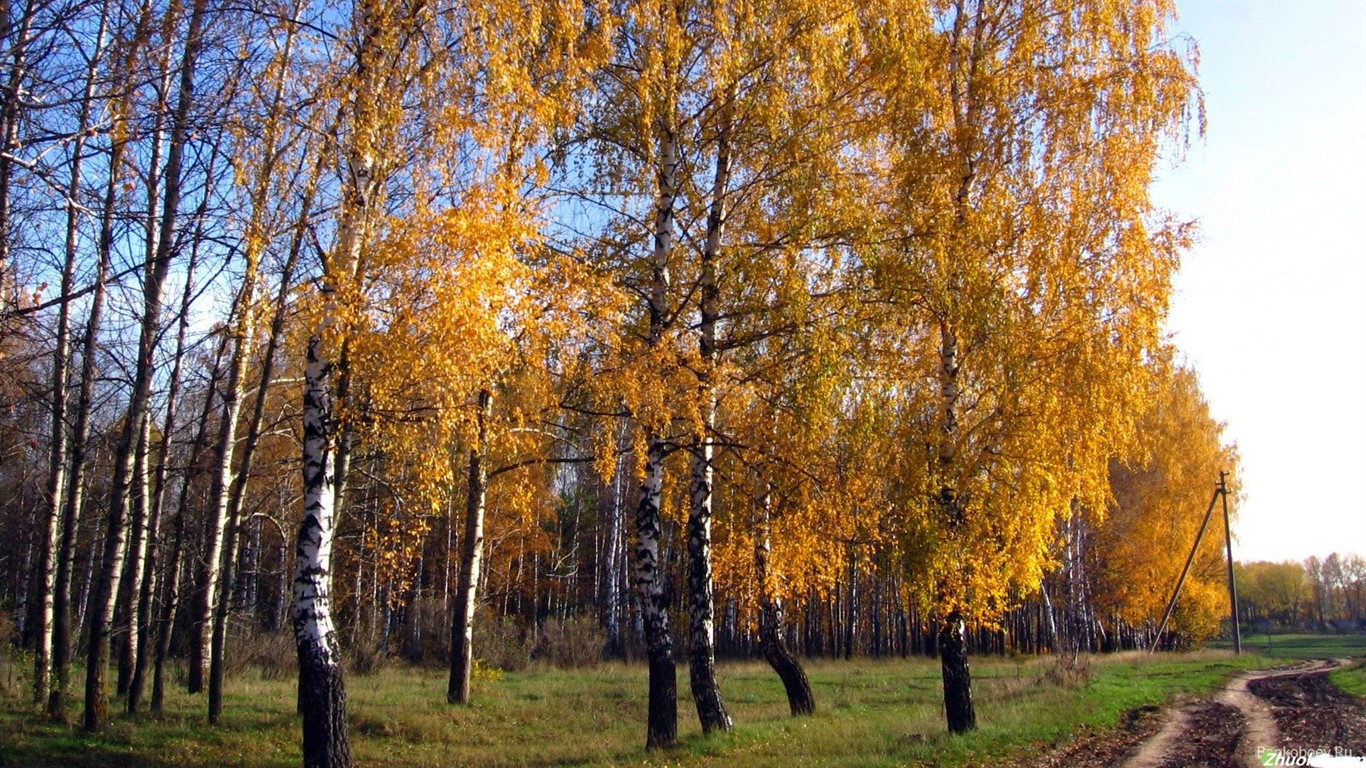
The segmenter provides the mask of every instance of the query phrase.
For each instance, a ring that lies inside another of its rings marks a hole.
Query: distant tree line
[[[1256,629],[1297,629],[1319,631],[1339,630],[1366,631],[1366,559],[1355,553],[1340,555],[1335,552],[1323,558],[1312,556],[1303,561],[1239,563],[1236,568],[1241,619]]]

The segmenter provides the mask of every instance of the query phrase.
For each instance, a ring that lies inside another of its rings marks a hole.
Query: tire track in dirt
[[[1187,765],[1228,766],[1232,768],[1255,768],[1261,764],[1257,757],[1257,749],[1280,747],[1280,735],[1271,705],[1248,688],[1253,681],[1322,674],[1340,665],[1340,661],[1319,660],[1299,663],[1289,668],[1248,672],[1237,675],[1210,701],[1202,701],[1170,709],[1166,721],[1155,735],[1140,745],[1136,753],[1123,764],[1123,768],[1164,768]]]

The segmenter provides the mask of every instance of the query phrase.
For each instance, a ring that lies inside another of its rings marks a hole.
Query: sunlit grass
[[[956,738],[944,731],[938,663],[924,659],[813,661],[807,665],[819,706],[815,717],[791,719],[780,682],[762,662],[721,663],[719,671],[723,694],[737,725],[734,734],[701,735],[687,688],[686,666],[679,666],[680,747],[657,755],[644,753],[646,671],[643,665],[606,664],[585,670],[531,670],[475,682],[475,703],[463,708],[446,705],[444,673],[395,665],[373,675],[348,678],[349,712],[356,760],[362,766],[562,765],[847,766],[958,765],[1023,754],[1060,741],[1081,726],[1111,726],[1129,709],[1211,690],[1235,670],[1267,663],[1264,659],[1207,653],[1150,657],[1138,653],[1091,658],[1077,678],[1060,682],[1049,673],[1053,659],[973,659],[979,730]],[[172,691],[164,717],[115,715],[109,730],[95,738],[45,721],[19,696],[7,696],[0,706],[0,766],[295,766],[300,762],[292,680],[263,680],[249,673],[229,682],[223,725],[210,728],[204,721],[205,698]]]

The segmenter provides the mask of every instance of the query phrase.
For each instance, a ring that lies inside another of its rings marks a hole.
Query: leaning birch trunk
[[[165,585],[159,622],[154,663],[151,709],[155,714],[163,711],[165,684],[165,662],[170,651],[175,615],[180,604],[186,523],[192,488],[201,473],[198,467],[198,457],[206,449],[211,415],[213,408],[213,399],[205,397],[194,439],[186,459],[187,469],[180,487],[171,542],[171,555],[166,567]],[[225,336],[218,346],[210,371],[207,391],[214,391],[220,382],[222,359],[226,352],[227,340]]]
[[[488,423],[491,413],[491,392],[484,388],[478,395],[477,429],[476,444],[469,452],[467,510],[455,604],[452,608],[453,617],[451,635],[451,666],[447,697],[448,702],[454,704],[468,704],[470,700],[470,686],[472,667],[472,635],[474,616],[477,603],[477,590],[483,550],[485,503],[488,481],[487,459],[488,445]]]
[[[147,280],[137,364],[135,368],[133,391],[115,457],[114,476],[102,562],[91,593],[86,678],[84,728],[91,731],[101,729],[107,723],[107,707],[105,679],[110,655],[109,634],[122,574],[127,536],[126,518],[134,472],[134,456],[147,414],[151,391],[151,380],[158,317],[160,313],[160,293],[166,270],[164,262],[152,266]]]
[[[773,580],[769,565],[771,554],[771,493],[765,488],[756,508],[754,523],[754,558],[760,607],[760,621],[759,628],[761,653],[783,682],[792,716],[811,715],[815,710],[814,696],[808,679],[801,664],[791,652],[783,638],[784,616],[782,600],[774,595]]]
[[[136,638],[143,624],[137,612],[141,606],[139,599],[147,549],[147,473],[146,460],[150,437],[150,414],[143,424],[143,435],[139,440],[135,463],[135,478],[132,496],[134,500],[129,554],[116,613],[116,643],[119,652],[117,690],[119,696],[125,696],[129,690],[136,665]],[[151,263],[170,252],[159,236],[160,227],[174,226],[175,211],[164,221],[159,221],[159,194],[162,178],[158,173],[166,141],[165,132],[166,114],[164,109],[158,109],[155,116],[148,166],[151,170],[145,181],[147,189],[146,238],[147,262]],[[158,92],[168,94],[174,71],[170,63],[171,48],[163,48],[160,57],[161,82]],[[169,24],[179,23],[178,13],[167,16]],[[166,203],[178,206],[178,201],[168,199]],[[168,162],[166,171],[178,170],[178,165],[174,170]]]
[[[726,215],[725,207],[730,168],[730,101],[722,109],[722,121],[717,140],[717,155],[706,239],[702,255],[699,308],[700,326],[698,389],[700,427],[693,439],[688,527],[688,570],[691,607],[689,656],[690,686],[702,729],[706,732],[731,730],[733,725],[722,701],[715,671],[714,633],[714,609],[711,544],[713,494],[712,439],[715,423],[716,324],[718,307],[717,265]]]
[[[219,439],[220,464],[212,486],[211,506],[216,512],[209,547],[206,576],[196,601],[198,665],[193,669],[202,675],[207,667],[209,696],[208,721],[216,724],[221,713],[228,596],[236,563],[237,540],[242,500],[260,430],[265,388],[270,384],[270,370],[263,372],[241,459],[241,465],[235,476],[232,462],[236,438],[236,422],[246,390],[245,374],[256,331],[256,296],[262,252],[269,237],[268,220],[271,189],[283,151],[281,143],[285,83],[294,46],[296,25],[288,24],[272,88],[267,121],[261,133],[266,152],[255,172],[250,201],[250,213],[244,238],[244,275],[238,301],[234,353],[229,372]],[[204,625],[211,620],[211,631]]]
[[[142,617],[136,639],[136,660],[128,691],[127,711],[134,715],[141,705],[148,668],[153,662],[152,655],[160,651],[159,633],[163,631],[162,616],[153,616],[158,585],[158,567],[160,555],[160,525],[165,505],[166,483],[172,438],[177,427],[178,404],[192,299],[195,293],[194,278],[198,262],[203,217],[208,200],[202,202],[196,217],[196,233],[186,269],[185,283],[178,316],[176,342],[168,388],[166,411],[161,429],[162,440],[160,456],[152,485],[147,564],[139,595],[139,612]],[[167,571],[172,583],[168,591],[168,603],[173,611],[178,597],[181,542],[184,536],[183,518],[178,517],[173,542],[173,569]],[[160,680],[154,682],[153,711],[160,712],[161,699],[156,687]],[[190,477],[188,471],[183,483],[189,485]],[[161,664],[164,657],[157,655],[156,663]],[[216,374],[218,362],[215,358],[213,370]],[[212,403],[212,398],[206,398],[206,406]],[[201,424],[207,424],[207,411]]]
[[[209,698],[208,720],[216,724],[221,714],[224,682],[229,587],[235,581],[236,547],[246,486],[250,478],[255,454],[261,437],[268,391],[273,380],[275,355],[284,330],[287,299],[295,266],[302,248],[302,234],[295,237],[282,270],[281,283],[274,305],[274,312],[265,349],[263,353],[261,375],[256,387],[255,398],[241,451],[240,463],[229,492],[227,519],[219,592],[213,616],[213,625],[210,640],[208,687]],[[310,207],[315,176],[308,184],[304,206],[304,217]],[[258,268],[259,262],[250,261],[249,269]],[[339,475],[337,492],[340,496],[341,479]]]
[[[241,503],[250,471],[249,447],[252,453],[259,440],[260,420],[256,417],[260,409],[253,409],[254,420],[248,426],[241,464],[234,474],[232,463],[237,431],[235,426],[246,391],[245,373],[255,331],[255,291],[259,268],[259,252],[248,246],[246,275],[241,294],[234,355],[230,363],[218,452],[221,459],[212,487],[214,508],[217,512],[218,558],[213,577],[205,585],[204,596],[213,598],[207,604],[197,601],[196,608],[210,610],[211,614],[199,614],[196,618],[211,620],[211,632],[199,634],[201,656],[207,639],[208,699],[208,722],[216,724],[221,714],[227,618],[237,556]],[[265,378],[258,394],[258,406],[263,402],[269,378]]]
[[[143,607],[141,597],[143,577],[150,576],[144,567],[150,544],[146,536],[150,527],[148,519],[149,509],[147,490],[147,454],[150,438],[150,416],[144,425],[144,438],[139,442],[134,499],[133,532],[129,548],[129,556],[116,620],[127,625],[117,629],[119,654],[117,692],[122,697],[130,691],[137,664],[137,639],[146,625],[146,619],[139,612]],[[149,163],[150,172],[146,180],[148,198],[147,217],[147,246],[149,263],[158,258],[169,258],[170,242],[160,239],[160,228],[173,227],[179,211],[179,195],[166,198],[168,216],[159,221],[158,194],[162,179],[158,173],[165,144],[166,111],[160,108],[155,115]],[[164,48],[160,55],[161,83],[158,92],[168,94],[175,70],[171,65],[171,48]],[[179,173],[179,164],[168,163],[165,171]],[[178,11],[168,16],[168,24],[179,23]],[[129,698],[129,706],[136,706],[137,700]]]
[[[244,386],[243,382],[249,351],[250,323],[241,318],[253,312],[247,302],[247,288],[255,285],[250,276],[239,295],[237,310],[239,316],[226,384],[223,390],[223,403],[216,442],[217,463],[211,480],[210,507],[213,511],[208,532],[205,553],[193,606],[191,655],[188,689],[191,694],[203,691],[211,656],[211,631],[216,600],[220,598],[219,589],[228,524],[229,489],[233,481],[233,460],[237,437],[236,428]]]
[[[126,429],[118,447],[103,566],[92,596],[86,682],[86,709],[84,724],[87,731],[102,728],[108,718],[104,679],[109,653],[107,637],[118,590],[123,546],[126,533],[124,523],[136,436],[146,413],[151,391],[153,359],[161,309],[161,292],[171,259],[181,190],[181,167],[190,132],[190,109],[194,102],[194,65],[202,45],[202,26],[207,0],[194,0],[181,66],[178,96],[165,172],[165,204],[162,211],[163,223],[155,259],[148,266],[138,360]]]

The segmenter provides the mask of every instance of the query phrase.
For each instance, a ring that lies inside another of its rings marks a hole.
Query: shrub
[[[535,658],[562,668],[576,668],[596,666],[601,662],[606,639],[596,618],[591,615],[577,615],[561,619],[548,619],[542,624],[537,636],[533,654]]]
[[[482,665],[504,671],[521,671],[529,667],[535,643],[513,618],[495,616],[482,611],[475,616],[473,646],[473,654]]]
[[[1076,653],[1068,653],[1064,652],[1054,656],[1045,671],[1044,678],[1049,683],[1066,688],[1083,688],[1089,685],[1095,674],[1092,669],[1089,655]]]
[[[415,664],[440,665],[448,664],[450,651],[450,633],[449,614],[439,597],[422,597],[407,606],[404,615],[402,654],[405,659]]]
[[[381,629],[368,620],[363,620],[354,642],[347,642],[340,637],[344,662],[348,673],[358,676],[368,676],[379,672],[388,661],[385,638]]]
[[[250,640],[251,645],[248,665],[256,669],[263,680],[278,680],[292,678],[297,672],[297,650],[295,638],[292,632],[284,631],[257,631]]]

